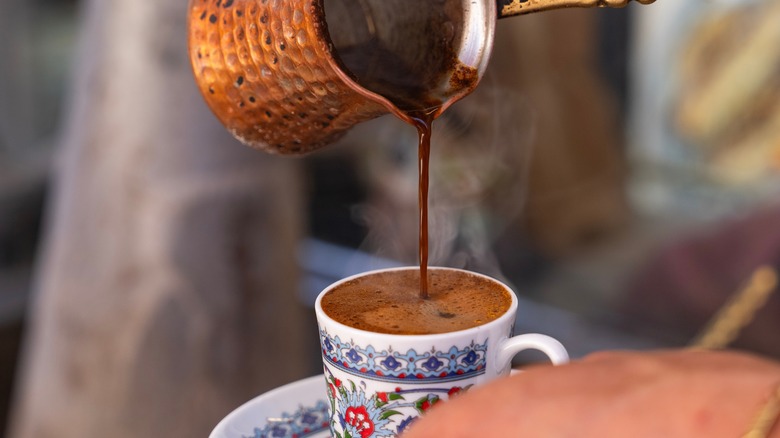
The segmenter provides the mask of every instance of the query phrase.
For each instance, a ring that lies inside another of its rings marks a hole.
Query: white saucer
[[[290,438],[294,436],[300,438],[326,438],[330,437],[328,409],[325,381],[322,374],[291,383],[268,392],[253,399],[236,409],[223,419],[210,434],[209,438]]]

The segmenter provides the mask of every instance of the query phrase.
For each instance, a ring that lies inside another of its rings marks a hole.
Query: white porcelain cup
[[[350,327],[334,320],[324,313],[321,303],[323,296],[344,282],[382,272],[415,269],[419,267],[405,267],[366,272],[336,282],[320,293],[315,303],[329,404],[331,435],[338,438],[392,437],[399,434],[434,405],[499,377],[509,375],[511,360],[520,351],[534,349],[545,353],[554,365],[568,362],[568,355],[564,347],[555,339],[541,334],[524,334],[512,337],[518,302],[514,292],[507,286],[499,281],[477,273],[448,268],[432,267],[428,270],[450,270],[483,277],[505,289],[513,301],[508,310],[497,319],[469,329],[440,334],[424,335],[397,335],[371,332]]]

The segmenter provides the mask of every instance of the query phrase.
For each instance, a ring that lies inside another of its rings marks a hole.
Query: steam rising
[[[523,211],[534,135],[533,111],[519,92],[500,87],[487,76],[474,93],[452,107],[434,123],[432,136],[429,227],[430,237],[430,264],[470,269],[495,275],[499,274],[498,264],[491,248],[496,239]],[[417,138],[414,128],[391,117],[385,117],[360,128],[353,139],[361,143],[363,176],[369,188],[369,203],[354,208],[355,219],[370,230],[362,250],[411,265],[418,263]]]

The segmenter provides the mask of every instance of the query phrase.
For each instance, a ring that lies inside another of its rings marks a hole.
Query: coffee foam
[[[334,320],[352,327],[373,332],[393,334],[433,334],[457,331],[481,325],[494,320],[507,312],[512,301],[508,291],[500,284],[483,277],[456,270],[431,269],[428,276],[430,299],[419,299],[419,269],[409,269],[376,273],[350,280],[337,286],[323,296],[321,303],[323,311]]]

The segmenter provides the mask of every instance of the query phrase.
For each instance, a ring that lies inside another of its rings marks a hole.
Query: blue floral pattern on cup
[[[331,411],[333,415],[330,424],[332,438],[375,438],[392,437],[400,434],[421,415],[437,404],[468,391],[473,386],[429,387],[425,386],[406,388],[398,387],[391,391],[371,393],[367,392],[365,381],[343,381],[337,378],[325,366],[325,374]]]
[[[391,382],[421,382],[434,381],[439,382],[466,379],[485,373],[487,342],[480,344],[473,343],[463,349],[453,346],[446,349],[438,349],[433,345],[429,351],[417,353],[413,348],[405,352],[395,351],[391,347],[386,350],[377,350],[371,345],[362,346],[341,340],[338,336],[334,337],[323,330],[320,335],[323,356],[326,362],[338,369],[356,376]]]

